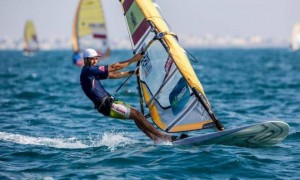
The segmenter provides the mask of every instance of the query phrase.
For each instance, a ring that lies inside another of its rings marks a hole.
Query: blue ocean
[[[274,49],[187,49],[198,60],[191,62],[201,82],[214,111],[217,116],[227,129],[273,120],[284,121],[290,125],[290,131],[287,139],[272,147],[257,148],[221,145],[217,144],[209,145],[192,145],[176,146],[169,143],[154,143],[136,127],[133,121],[112,119],[101,115],[94,109],[93,105],[83,93],[80,86],[79,77],[81,68],[73,65],[71,59],[72,51],[41,51],[31,57],[26,56],[20,51],[0,51],[0,179],[158,179],[294,179],[299,179],[300,171],[300,52],[293,52],[288,49]],[[132,77],[115,95],[115,91],[126,79],[104,81],[104,87],[119,99],[139,109],[139,98],[136,86],[136,78]],[[100,62],[100,64],[108,64],[128,59],[132,56],[131,50],[114,50],[110,57]],[[134,64],[127,69],[135,69]]]

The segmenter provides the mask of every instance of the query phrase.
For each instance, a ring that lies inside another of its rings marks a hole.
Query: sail
[[[36,31],[33,22],[30,20],[28,20],[25,25],[24,32],[24,49],[22,50],[29,52],[37,51],[38,49],[38,41]]]
[[[157,8],[157,4],[155,4],[150,0],[121,0],[125,18],[127,24],[134,53],[145,51],[145,58],[139,62],[139,71],[140,75],[138,79],[139,83],[139,91],[141,96],[143,96],[143,103],[149,110],[151,118],[159,128],[167,132],[178,132],[196,130],[207,128],[217,127],[217,129],[222,130],[223,126],[216,118],[206,97],[202,86],[195,73],[190,63],[185,51],[179,44],[176,35],[172,33]]]
[[[300,23],[298,23],[294,25],[291,39],[291,46],[292,50],[299,50],[300,48]]]
[[[107,56],[110,52],[109,47],[106,24],[103,10],[102,5],[100,0],[80,0],[76,12],[73,24],[72,39],[72,44],[74,52],[81,52],[85,49],[92,48],[99,52],[99,51],[103,54]]]

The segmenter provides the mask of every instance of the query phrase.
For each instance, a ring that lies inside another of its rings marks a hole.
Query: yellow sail
[[[80,0],[75,15],[73,24],[72,39],[72,44],[74,52],[80,51],[80,52],[87,48],[92,48],[101,53],[105,54],[109,53],[109,47],[107,35],[107,30],[106,25],[103,8],[100,0]]]
[[[31,52],[39,50],[38,49],[38,41],[36,31],[33,22],[30,20],[28,20],[25,25],[24,32],[24,48],[23,50],[27,52]]]
[[[156,7],[158,5],[149,0],[121,0],[125,17],[131,37],[131,41],[135,54],[145,50],[145,58],[140,62],[139,67],[140,74],[139,83],[140,94],[144,97],[144,102],[150,113],[151,119],[155,122],[158,127],[167,132],[173,132],[188,131],[215,127],[219,130],[225,129],[214,114],[204,92],[203,88],[194,71],[190,63],[185,51],[179,44],[176,36],[169,28]]]

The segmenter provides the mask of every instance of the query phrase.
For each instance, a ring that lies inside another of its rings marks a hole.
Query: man
[[[72,56],[72,60],[73,64],[79,66],[83,66],[84,64],[81,54],[79,51],[74,51],[73,55]]]
[[[179,138],[184,138],[184,134],[180,137],[167,135],[162,133],[153,127],[147,120],[139,111],[132,107],[120,101],[115,101],[107,91],[103,87],[100,80],[109,79],[115,79],[122,78],[128,76],[135,71],[118,72],[127,67],[132,63],[137,62],[143,58],[143,55],[139,54],[136,55],[130,59],[110,65],[103,66],[96,66],[97,61],[100,56],[94,49],[86,49],[83,53],[84,62],[84,66],[81,72],[80,79],[82,88],[87,97],[94,103],[94,107],[101,113],[106,116],[109,116],[113,118],[124,119],[133,119],[138,128],[139,128],[150,138],[155,142],[162,141],[173,141]]]

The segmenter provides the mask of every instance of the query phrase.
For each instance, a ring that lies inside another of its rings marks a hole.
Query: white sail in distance
[[[296,23],[293,28],[291,39],[291,49],[295,51],[300,49],[300,23]]]

